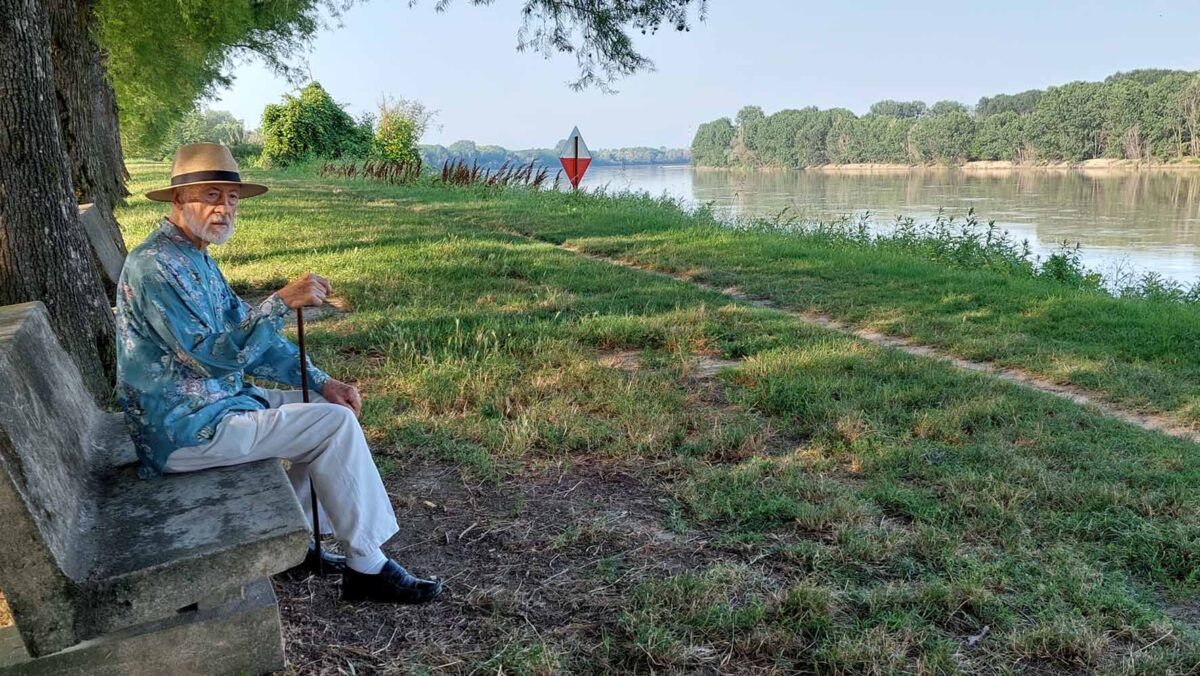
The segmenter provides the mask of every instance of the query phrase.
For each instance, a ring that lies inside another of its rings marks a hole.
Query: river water
[[[869,211],[871,223],[883,231],[899,214],[929,221],[942,209],[946,215],[962,216],[973,207],[983,223],[992,220],[1018,240],[1027,239],[1035,253],[1044,256],[1065,242],[1081,245],[1080,255],[1085,265],[1113,278],[1129,272],[1153,271],[1188,285],[1200,279],[1200,171],[1103,173],[1028,171],[981,173],[946,170],[870,173],[776,172],[696,170],[688,166],[595,166],[588,171],[581,186],[586,189],[633,190],[682,199],[687,206],[709,205],[720,219],[769,218],[825,220],[842,215],[856,218]]]

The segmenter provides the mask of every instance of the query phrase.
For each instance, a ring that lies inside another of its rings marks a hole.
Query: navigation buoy
[[[564,146],[559,159],[568,178],[573,188],[577,189],[579,184],[591,161],[590,153],[577,127],[574,127]]]

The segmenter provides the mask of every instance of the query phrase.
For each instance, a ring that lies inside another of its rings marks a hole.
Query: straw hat
[[[210,143],[199,143],[179,146],[172,166],[170,186],[150,191],[145,196],[151,200],[171,203],[173,190],[186,186],[202,184],[235,184],[241,187],[239,198],[253,197],[267,192],[267,186],[242,181],[237,164],[227,146]]]

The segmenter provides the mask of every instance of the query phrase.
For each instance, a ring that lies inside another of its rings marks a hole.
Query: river
[[[1124,273],[1153,271],[1187,285],[1200,279],[1200,171],[1099,173],[1034,171],[1012,171],[987,174],[947,170],[871,173],[769,172],[700,170],[678,165],[593,166],[584,177],[583,189],[633,190],[674,197],[691,206],[709,204],[720,219],[792,217],[817,220],[868,213],[873,224],[882,230],[899,215],[930,221],[942,208],[947,215],[963,216],[973,206],[982,223],[991,220],[1019,240],[1027,239],[1035,253],[1044,256],[1064,242],[1080,244],[1083,264],[1112,278]]]

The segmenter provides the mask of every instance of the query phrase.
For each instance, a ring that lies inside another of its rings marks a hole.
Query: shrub
[[[419,164],[421,160],[418,143],[434,114],[417,101],[402,99],[391,99],[385,96],[380,102],[378,108],[376,127],[370,154],[373,159],[410,164]]]
[[[263,147],[262,152],[263,163],[269,166],[284,166],[312,159],[332,159],[367,156],[374,140],[370,120],[355,121],[342,107],[335,102],[319,83],[313,82],[300,91],[299,97],[287,96],[283,103],[268,105],[264,110],[262,124]]]
[[[229,146],[232,156],[241,164],[251,164],[256,162],[261,154],[263,149],[262,143],[255,143],[244,142],[234,144]]]
[[[150,155],[154,159],[171,160],[180,145],[205,142],[210,143],[219,143],[230,147],[236,157],[240,160],[235,149],[245,144],[253,133],[245,131],[243,121],[234,117],[231,112],[210,110],[201,108],[191,111],[171,126],[162,145]]]

